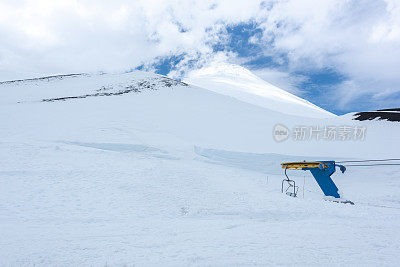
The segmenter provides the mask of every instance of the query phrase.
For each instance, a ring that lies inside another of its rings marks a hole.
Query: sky
[[[210,64],[230,63],[244,66],[266,81],[308,100],[321,107],[336,114],[365,110],[400,107],[400,0],[297,0],[275,1],[253,0],[242,1],[236,0],[136,0],[132,1],[56,0],[0,0],[0,81],[73,73],[124,72],[139,69],[166,75],[178,79],[183,79],[192,71]]]

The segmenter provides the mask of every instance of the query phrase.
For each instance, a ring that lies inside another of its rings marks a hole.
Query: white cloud
[[[130,17],[125,13],[130,13],[130,9],[124,9],[122,3],[112,6],[102,5],[98,6],[96,3],[71,1],[38,1],[2,2],[0,8],[3,14],[7,14],[0,22],[0,33],[3,37],[0,42],[0,79],[11,78],[22,78],[30,76],[68,72],[75,72],[105,70],[121,70],[128,67],[132,62],[148,58],[153,55],[145,50],[152,49],[152,43],[146,41],[146,35],[143,29],[143,19],[140,18],[140,14]]]
[[[221,25],[228,23],[237,23],[258,16],[260,0],[248,1],[244,6],[242,1],[216,1],[208,0],[200,1],[148,0],[126,1],[60,0],[54,1],[46,0],[6,1],[0,2],[0,22],[0,80],[68,72],[119,71],[128,69],[155,57],[186,52],[190,54],[196,53],[207,54],[211,52],[210,44],[217,42],[222,38],[216,33],[220,31]]]
[[[400,2],[392,0],[382,1],[336,1],[332,0],[320,1],[305,0],[301,1],[290,0],[276,3],[263,23],[265,41],[273,39],[273,50],[277,53],[284,53],[289,58],[289,71],[304,70],[316,70],[324,68],[334,68],[349,79],[337,87],[338,93],[346,98],[341,103],[355,101],[361,96],[366,94],[378,97],[383,90],[387,94],[400,92],[400,76],[398,70],[400,66]]]

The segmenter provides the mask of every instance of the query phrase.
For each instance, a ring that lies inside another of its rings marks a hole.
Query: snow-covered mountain
[[[234,97],[242,101],[283,113],[292,115],[319,118],[329,118],[335,115],[307,101],[266,82],[243,67],[231,64],[219,64],[207,67],[191,72],[185,80],[189,83],[195,85],[226,95]]]
[[[301,185],[305,182],[304,198],[290,198],[280,193],[283,174],[279,165],[282,161],[299,160],[397,157],[400,144],[399,124],[385,121],[355,121],[350,117],[335,116],[303,100],[261,81],[246,70],[235,67],[224,74],[220,69],[205,71],[183,83],[158,75],[142,72],[119,74],[74,74],[0,83],[0,234],[1,238],[0,265],[222,265],[291,265],[294,258],[299,265],[337,265],[394,264],[398,261],[400,208],[398,192],[400,169],[395,166],[360,169],[350,167],[345,174],[335,174],[334,178],[341,191],[357,205],[349,206],[323,201],[321,191],[307,172],[293,172],[288,174]],[[287,140],[276,142],[273,135],[276,124],[288,130]],[[324,140],[324,126],[335,127],[337,136],[334,140]],[[320,136],[297,136],[301,127],[319,132]],[[348,130],[357,128],[366,130],[364,138],[355,139]]]

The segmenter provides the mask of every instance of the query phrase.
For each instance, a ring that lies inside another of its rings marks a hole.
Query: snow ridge
[[[292,115],[319,118],[324,118],[335,117],[335,115],[303,99],[281,89],[261,79],[245,68],[237,65],[229,64],[218,64],[209,66],[202,69],[191,72],[185,79],[187,83],[199,86],[222,94],[231,96],[243,101],[269,109]]]

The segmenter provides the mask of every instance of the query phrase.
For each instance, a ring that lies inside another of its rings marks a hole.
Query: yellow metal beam
[[[305,161],[301,162],[287,162],[281,163],[282,167],[282,169],[299,170],[301,170],[305,168],[317,168],[322,165],[322,166],[326,168],[328,166],[326,166],[320,162],[308,162]]]

